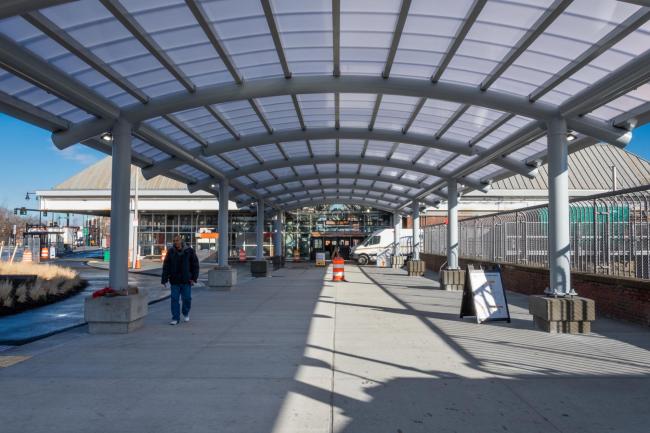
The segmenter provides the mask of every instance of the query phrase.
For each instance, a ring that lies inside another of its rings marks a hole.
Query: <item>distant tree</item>
[[[25,216],[15,215],[13,209],[9,209],[5,207],[0,207],[0,242],[4,242],[4,245],[8,245],[12,238],[13,234],[13,226],[16,225],[16,240],[21,241],[24,233],[26,224],[36,224],[39,220],[31,216]]]

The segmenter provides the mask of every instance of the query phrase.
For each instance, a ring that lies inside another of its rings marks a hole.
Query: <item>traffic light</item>
[[[27,209],[24,207],[23,206],[20,210],[20,215],[27,215]]]
[[[18,208],[14,208],[14,215],[18,215]]]
[[[48,215],[47,211],[43,211],[43,217],[47,217]]]

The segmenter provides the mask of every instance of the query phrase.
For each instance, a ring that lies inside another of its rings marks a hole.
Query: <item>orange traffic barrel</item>
[[[167,249],[165,248],[163,248],[161,252],[161,261],[165,262],[164,261],[167,254]]]
[[[46,247],[42,247],[40,250],[40,260],[43,261],[49,260],[49,249]]]
[[[247,257],[246,254],[245,250],[242,246],[239,251],[239,261],[242,262],[246,262]]]
[[[345,281],[344,270],[344,264],[345,262],[343,258],[339,257],[336,257],[332,259],[333,269],[333,277],[332,281],[338,282],[341,281]]]
[[[298,248],[295,248],[293,254],[293,261],[295,262],[299,262],[300,260],[300,252]]]
[[[22,261],[23,262],[31,262],[33,261],[32,252],[30,248],[25,248],[23,252]]]

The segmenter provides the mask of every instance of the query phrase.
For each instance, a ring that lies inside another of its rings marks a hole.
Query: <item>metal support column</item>
[[[548,162],[549,222],[548,226],[550,283],[548,294],[562,296],[573,294],[570,279],[570,235],[569,212],[568,173],[568,155],[567,124],[564,118],[557,117],[550,120],[547,125],[548,143]]]
[[[274,225],[273,230],[274,231],[273,235],[274,255],[277,256],[282,256],[282,216],[281,211],[277,211],[274,217],[273,224]]]
[[[447,243],[447,265],[448,269],[459,269],[458,259],[459,255],[458,217],[458,201],[457,182],[453,180],[447,183],[448,205]]]
[[[413,244],[412,260],[416,261],[420,259],[420,247],[421,249],[420,240],[420,205],[418,201],[414,201],[412,204],[412,246]]]
[[[218,254],[220,267],[228,267],[229,245],[228,209],[229,195],[229,183],[227,179],[220,180],[219,189],[219,202],[218,219],[219,241],[219,249]]]
[[[120,118],[115,124],[112,131],[113,140],[112,149],[111,199],[110,252],[109,286],[115,290],[128,288],[128,258],[130,229],[129,225],[130,213],[130,176],[132,128],[131,124]]]
[[[402,218],[400,213],[396,212],[393,214],[394,232],[394,257],[397,257],[401,255],[400,244],[401,234]]]
[[[264,242],[264,204],[263,200],[257,200],[257,209],[256,232],[256,260],[264,260],[264,248],[263,250]]]

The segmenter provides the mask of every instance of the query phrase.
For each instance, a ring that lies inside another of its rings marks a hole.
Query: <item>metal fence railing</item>
[[[608,275],[650,279],[650,184],[642,187],[624,190],[571,200],[569,217],[570,221],[571,266],[573,270]],[[548,207],[545,205],[491,215],[471,218],[459,222],[459,252],[461,257],[497,262],[520,264],[542,267],[548,267]],[[425,253],[446,255],[446,224],[424,227],[424,242],[423,249]]]

